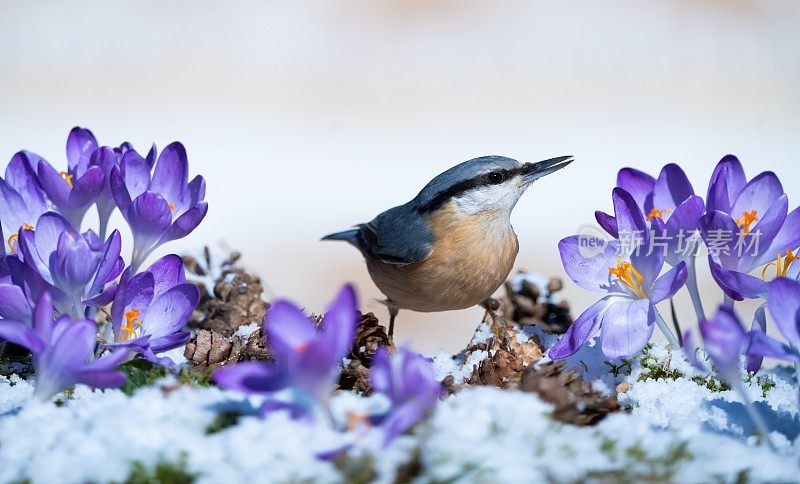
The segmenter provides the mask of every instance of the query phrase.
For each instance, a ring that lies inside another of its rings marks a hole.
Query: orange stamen
[[[125,324],[120,327],[119,341],[123,342],[127,341],[132,337],[136,337],[136,330],[142,328],[142,322],[139,316],[140,316],[141,311],[137,309],[134,309],[125,311],[124,316],[126,320]]]
[[[655,218],[661,219],[663,222],[663,215],[666,213],[672,212],[672,210],[668,209],[660,209],[652,208],[648,215],[646,219],[648,222],[653,220]]]
[[[60,171],[60,175],[64,180],[71,190],[73,187],[73,182],[72,180],[74,176],[65,171]]]
[[[758,211],[754,210],[743,212],[743,216],[735,221],[739,228],[742,228],[742,232],[744,236],[749,235],[751,225],[755,222],[759,220],[757,216]]]
[[[633,291],[638,297],[643,298],[645,297],[642,287],[643,282],[643,278],[636,268],[629,262],[622,262],[620,257],[618,257],[616,266],[609,269],[609,273],[617,278],[622,283]]]
[[[788,249],[785,251],[785,255],[782,259],[780,252],[777,253],[776,260],[766,265],[762,271],[761,279],[766,281],[766,274],[770,267],[775,267],[776,277],[786,277],[787,274],[790,267],[793,262],[799,259],[800,250],[795,253]]]
[[[19,232],[16,232],[7,239],[7,243],[12,254],[17,254],[17,243],[19,236]],[[23,223],[21,227],[25,230],[32,230],[35,228],[27,223]]]
[[[170,210],[174,210],[175,209],[175,205],[171,202],[168,202],[168,206]]]

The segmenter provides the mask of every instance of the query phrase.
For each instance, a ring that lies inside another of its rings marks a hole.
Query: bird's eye
[[[494,184],[500,184],[504,182],[505,180],[503,173],[497,172],[492,172],[488,174],[488,179],[489,183]]]

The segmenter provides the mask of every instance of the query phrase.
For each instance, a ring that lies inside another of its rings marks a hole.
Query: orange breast
[[[429,220],[435,236],[435,242],[430,256],[423,262],[399,267],[372,260],[367,261],[369,272],[379,289],[401,309],[428,312],[462,309],[477,305],[492,295],[503,283],[512,269],[518,250],[518,242],[507,215],[490,211],[465,216],[448,203]]]

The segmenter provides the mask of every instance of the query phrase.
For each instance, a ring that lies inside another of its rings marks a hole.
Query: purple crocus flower
[[[778,278],[769,283],[767,294],[767,307],[780,333],[786,341],[786,344],[768,336],[761,325],[752,332],[752,340],[747,354],[757,357],[771,357],[794,362],[800,369],[800,283],[786,278]]]
[[[123,273],[111,310],[114,343],[106,345],[110,347],[127,347],[140,354],[153,363],[174,368],[174,363],[167,357],[160,358],[155,354],[184,345],[190,339],[191,333],[184,330],[193,310],[199,301],[200,294],[197,286],[186,282],[182,259],[176,255],[168,255],[154,262],[147,270],[132,276],[130,268]]]
[[[646,221],[654,223],[657,228],[653,236],[664,249],[666,263],[674,267],[685,261],[688,273],[687,285],[698,320],[705,318],[696,278],[695,259],[701,244],[698,222],[704,211],[704,203],[701,197],[695,195],[692,186],[685,173],[677,164],[668,164],[663,167],[657,179],[641,171],[631,168],[625,168],[619,171],[616,185],[630,193],[639,208],[646,217]],[[598,210],[595,215],[599,224],[612,236],[618,237],[617,224],[614,217]]]
[[[713,318],[699,322],[699,328],[705,348],[705,352],[711,360],[718,375],[732,386],[739,394],[751,420],[764,437],[769,446],[774,449],[773,445],[768,436],[769,430],[762,416],[754,406],[740,379],[740,359],[744,350],[751,351],[753,344],[751,334],[745,331],[733,308],[723,305],[718,310]],[[687,332],[684,337],[685,344],[684,351],[688,359],[699,371],[706,372],[710,371],[697,357],[697,349],[694,345],[691,333]]]
[[[131,264],[135,273],[139,266],[153,250],[163,243],[184,237],[196,228],[207,213],[207,204],[204,200],[205,192],[205,181],[200,175],[188,182],[188,163],[185,149],[181,143],[175,142],[168,146],[160,153],[151,178],[149,162],[134,151],[129,151],[124,154],[120,165],[111,169],[111,187],[116,203],[133,232],[134,240],[134,250]]]
[[[5,170],[5,178],[0,178],[0,237],[2,241],[0,245],[0,255],[6,255],[6,246],[10,253],[16,254],[18,246],[18,233],[21,228],[27,229],[32,228],[40,216],[48,210],[48,200],[40,185],[34,168],[39,159],[38,156],[25,152],[18,152],[11,159]]]
[[[128,152],[132,152],[131,157],[141,158],[130,143],[124,142],[117,148],[112,148],[105,146],[98,148],[92,155],[89,162],[91,166],[97,166],[101,168],[105,176],[105,181],[102,189],[95,202],[97,209],[99,220],[99,234],[101,239],[105,238],[110,217],[117,207],[111,187],[111,172],[113,168],[120,165],[122,159]],[[155,162],[156,152],[156,148],[154,144],[144,159],[150,170]]]
[[[119,350],[96,360],[94,356],[97,326],[93,321],[84,319],[73,320],[64,315],[54,322],[52,302],[48,294],[44,293],[39,299],[34,311],[32,327],[18,321],[0,320],[0,336],[31,351],[34,357],[36,373],[36,383],[34,395],[39,399],[46,400],[62,390],[79,383],[96,388],[114,388],[123,385],[126,380],[124,373],[114,370],[127,356],[128,350]]]
[[[389,412],[378,421],[384,430],[383,446],[388,446],[394,439],[408,430],[424,417],[433,407],[438,400],[442,390],[441,383],[436,379],[433,367],[427,358],[406,349],[399,349],[391,358],[385,348],[381,348],[376,355],[370,375],[370,379],[375,390],[389,398],[391,405]]]
[[[80,229],[81,222],[88,208],[93,204],[103,188],[105,181],[105,176],[102,169],[98,166],[90,164],[90,159],[98,146],[94,135],[87,129],[77,127],[72,129],[68,137],[67,148],[68,170],[59,172],[43,159],[38,162],[38,177],[44,190],[57,209],[70,223],[76,230]]]
[[[121,238],[118,231],[114,231],[104,243],[91,231],[80,235],[63,216],[49,211],[38,219],[35,230],[22,230],[19,242],[20,252],[23,256],[25,264],[33,270],[34,274],[29,273],[21,278],[33,285],[40,285],[36,280],[42,281],[53,294],[57,309],[62,314],[71,314],[74,318],[85,317],[87,307],[99,307],[112,302],[117,286],[109,284],[123,271],[124,263],[120,256]]]
[[[356,322],[356,295],[350,284],[343,287],[324,315],[322,330],[318,330],[315,325],[301,309],[287,301],[278,301],[269,309],[264,319],[264,327],[276,363],[247,362],[221,368],[214,373],[214,379],[221,387],[250,394],[271,395],[277,391],[289,388],[293,389],[292,413],[295,417],[311,415],[315,409],[326,409],[332,387],[338,376],[338,371],[341,361],[351,348]],[[261,409],[262,415],[274,410],[288,408],[284,402],[267,401]]]
[[[616,218],[620,233],[642,232],[642,239],[632,247],[631,254],[620,254],[620,241],[616,240],[610,242],[601,254],[585,258],[581,252],[579,236],[568,237],[559,242],[559,249],[565,270],[571,279],[583,289],[607,294],[601,300],[591,306],[577,318],[558,342],[550,349],[549,356],[554,359],[563,358],[573,354],[590,338],[600,330],[603,354],[614,359],[629,357],[642,349],[651,338],[656,322],[675,347],[680,346],[654,305],[671,297],[683,286],[687,277],[687,269],[683,261],[659,277],[664,263],[663,251],[649,250],[645,220],[633,197],[623,189],[617,188],[612,191]]]
[[[736,157],[728,155],[719,162],[712,176],[708,197],[708,211],[700,220],[701,233],[709,250],[709,263],[713,277],[728,297],[734,300],[766,297],[768,277],[784,277],[790,274],[791,267],[798,256],[796,250],[800,244],[800,206],[788,214],[788,199],[777,176],[771,172],[764,172],[747,182],[741,165]],[[749,274],[764,264],[768,264],[758,277]]]
[[[676,164],[668,164],[663,167],[657,179],[641,171],[631,168],[624,168],[618,172],[617,186],[628,192],[633,198],[648,222],[655,220],[660,220],[667,223],[677,211],[682,223],[686,223],[686,231],[697,230],[697,221],[703,210],[703,200],[695,196],[694,191],[684,171]],[[618,238],[617,223],[615,217],[598,210],[595,215],[598,222],[612,237]],[[685,202],[694,197],[693,202],[684,208],[680,208]],[[698,211],[696,206],[699,200],[700,207]]]

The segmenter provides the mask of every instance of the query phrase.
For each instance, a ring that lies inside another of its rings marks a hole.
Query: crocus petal
[[[731,209],[731,216],[738,218],[745,212],[756,210],[759,216],[763,214],[767,211],[774,201],[778,199],[784,192],[781,184],[777,176],[771,172],[763,172],[747,183],[738,196]]]
[[[787,215],[778,233],[774,238],[769,248],[763,251],[763,255],[752,263],[757,266],[774,260],[778,252],[784,255],[786,250],[794,250],[800,246],[800,206]],[[797,270],[800,266],[796,264],[791,264],[790,269]]]
[[[112,371],[89,371],[82,370],[75,372],[74,376],[76,383],[81,383],[88,386],[101,389],[108,388],[118,388],[124,385],[127,380],[126,374],[122,372]]]
[[[122,176],[126,187],[130,197],[135,198],[146,191],[150,188],[150,164],[135,151],[129,151],[123,155],[120,167]]]
[[[22,289],[18,286],[11,284],[0,284],[0,318],[23,321],[30,321],[32,314],[32,309],[30,304]]]
[[[85,170],[92,154],[98,147],[96,139],[90,130],[78,127],[74,127],[70,132],[68,137],[66,149],[67,158],[70,169],[74,171],[80,167],[79,173]]]
[[[161,195],[149,191],[143,193],[132,202],[127,212],[128,216],[127,218],[135,237],[139,238],[146,243],[152,243],[158,240],[163,233],[169,228],[171,221],[171,213],[168,204]]]
[[[572,236],[561,240],[559,244],[559,251],[565,271],[574,282],[583,289],[596,292],[607,292],[610,286],[609,277],[609,268],[616,267],[618,248],[618,244],[615,240],[607,244],[602,253],[593,257],[585,258],[581,253],[580,236]]]
[[[287,301],[279,300],[269,309],[264,318],[264,327],[269,339],[270,345],[278,361],[292,358],[295,353],[308,345],[317,335],[317,331],[313,324],[300,308]]]
[[[705,350],[721,374],[727,378],[738,376],[739,360],[743,346],[747,340],[745,332],[737,317],[731,308],[721,306],[712,319],[704,320],[699,323],[699,328],[705,344]]]
[[[625,190],[632,196],[636,203],[643,211],[648,212],[653,208],[652,201],[647,198],[652,196],[656,180],[650,175],[638,170],[631,168],[623,168],[618,172],[617,181],[617,186]]]
[[[658,179],[655,183],[653,189],[653,200],[654,208],[661,210],[666,209],[673,210],[690,197],[694,195],[694,191],[684,171],[676,164],[668,164],[662,168]]]
[[[764,342],[759,342],[760,334],[766,335],[766,304],[762,304],[756,309],[750,331],[749,336],[750,340],[746,352],[747,357],[746,366],[746,370],[751,373],[756,373],[762,366],[764,354],[759,350],[760,346]]]
[[[5,320],[0,320],[0,339],[8,341],[26,348],[35,354],[40,353],[46,349],[46,344],[35,332],[31,327],[21,322],[7,319]]]
[[[678,205],[665,224],[665,232],[668,237],[668,245],[664,261],[673,266],[677,265],[680,261],[695,257],[700,240],[692,238],[698,235],[699,218],[703,215],[704,207],[703,200],[697,196],[691,196]]]
[[[656,280],[652,287],[650,294],[650,300],[652,304],[656,304],[667,299],[672,297],[685,283],[688,276],[688,272],[685,261],[680,263],[668,271]]]
[[[178,217],[172,224],[162,238],[162,242],[180,239],[192,232],[202,221],[207,214],[208,206],[206,202],[201,202]]]
[[[95,346],[97,327],[93,321],[87,320],[80,320],[76,321],[68,321],[68,324],[62,324],[63,332],[59,335],[59,325],[57,324],[53,332],[53,341],[48,352],[49,365],[62,371],[70,368],[74,368],[78,365],[85,363],[92,354]]]
[[[188,163],[185,149],[182,144],[178,142],[174,142],[165,147],[161,153],[154,169],[151,185],[151,190],[161,194],[165,199],[174,204],[182,199],[183,195],[183,191],[187,184],[188,180]]]
[[[121,237],[119,231],[115,230],[109,237],[105,244],[105,249],[103,254],[97,267],[94,279],[92,285],[93,290],[92,295],[100,291],[106,283],[120,275],[114,273],[118,270],[121,250]]]
[[[604,298],[591,306],[578,317],[569,327],[567,331],[549,350],[548,355],[551,359],[559,359],[568,357],[577,352],[583,344],[599,330],[602,317],[609,304],[609,298]]]
[[[786,278],[778,278],[768,284],[767,299],[767,307],[774,320],[777,327],[786,340],[794,347],[800,349],[800,328],[797,327],[797,319],[800,312],[800,283]]]
[[[54,312],[51,295],[47,292],[43,292],[36,301],[32,319],[32,325],[33,329],[43,342],[48,343],[51,341],[51,335],[54,319]]]
[[[194,284],[182,284],[171,289],[152,302],[142,316],[143,330],[154,339],[174,333],[185,326],[199,299],[199,289]]]
[[[153,275],[154,283],[154,297],[157,297],[173,287],[186,282],[182,258],[176,255],[172,254],[163,257],[154,262],[146,271]]]
[[[424,415],[426,410],[413,402],[408,402],[394,409],[383,424],[384,435],[382,444],[384,448],[388,447],[394,439],[403,434],[421,420]]]
[[[703,239],[708,248],[709,256],[718,262],[724,269],[738,269],[740,260],[739,251],[736,246],[738,237],[740,231],[734,220],[728,214],[718,211],[707,212],[707,213],[700,218],[699,225]]]
[[[618,232],[616,220],[613,216],[601,211],[595,211],[595,218],[599,225],[609,234],[614,238],[618,238]]]
[[[102,307],[107,305],[111,303],[114,299],[119,286],[117,284],[113,284],[103,290],[98,294],[92,297],[87,298],[82,300],[85,305],[96,308]]]
[[[76,210],[84,209],[89,205],[93,203],[105,185],[105,175],[100,167],[96,166],[91,166],[82,176],[73,179],[73,185],[69,195],[69,209]]]
[[[642,278],[642,285],[645,289],[651,287],[663,268],[665,255],[663,246],[657,245],[654,243],[652,247],[647,245],[641,246],[630,255],[630,261],[639,273]],[[664,233],[662,222],[654,219],[651,234],[657,234]],[[655,228],[661,225],[663,228]]]
[[[357,322],[356,317],[357,305],[355,291],[352,285],[346,284],[341,290],[329,307],[324,316],[322,334],[323,339],[329,344],[334,354],[339,355],[340,358],[345,356],[351,348]]]
[[[68,206],[68,202],[71,189],[67,183],[55,169],[43,159],[38,166],[38,174],[41,185],[48,197],[56,206],[60,208]]]
[[[652,336],[654,330],[655,314],[654,309],[648,299],[630,300],[619,298],[611,302],[602,317],[601,328],[601,346],[604,355],[611,359],[627,358],[642,350]]]
[[[631,195],[621,188],[615,188],[612,193],[612,197],[614,204],[615,214],[619,235],[619,237],[635,237],[647,246],[646,244],[649,239],[648,228],[641,210]]]
[[[759,237],[758,242],[757,251],[755,246],[750,250],[742,250],[741,260],[739,264],[740,269],[746,272],[752,270],[770,259],[774,258],[774,254],[771,255],[766,253],[767,249],[772,245],[774,239],[777,235],[783,225],[787,215],[788,205],[788,197],[784,194],[777,199],[761,217],[752,228],[750,234]]]
[[[757,371],[760,367],[760,363],[764,356],[788,361],[800,361],[800,355],[797,351],[786,345],[770,337],[766,334],[760,331],[756,331],[751,333],[748,349],[748,355],[756,355],[759,364],[754,370],[748,369],[748,371],[753,372]]]
[[[742,166],[737,157],[733,155],[725,155],[717,165],[710,179],[711,180],[706,198],[708,211],[718,210],[725,213],[731,213],[731,208],[736,198],[744,187],[746,183],[745,175]]]
[[[213,379],[221,388],[251,394],[262,394],[274,392],[285,388],[288,382],[284,377],[280,367],[273,364],[269,365],[262,362],[250,361],[220,368],[213,374]]]
[[[132,201],[131,195],[126,186],[120,167],[116,166],[112,168],[110,176],[110,182],[112,194],[115,202],[123,215],[127,219],[127,213]]]
[[[6,168],[5,176],[5,180],[19,195],[25,202],[26,206],[22,213],[25,218],[29,218],[28,223],[31,223],[46,211],[48,201],[45,194],[41,188],[36,172],[35,164],[32,163],[29,156],[24,152],[18,152],[12,158]]]
[[[761,279],[737,271],[724,269],[709,256],[709,263],[711,271],[713,277],[725,294],[735,300],[740,301],[746,298],[754,299],[766,297],[767,287],[767,283]]]
[[[175,333],[169,334],[161,337],[153,338],[150,341],[149,347],[154,353],[158,353],[180,347],[185,346],[191,338],[192,333],[188,331],[180,331]]]

